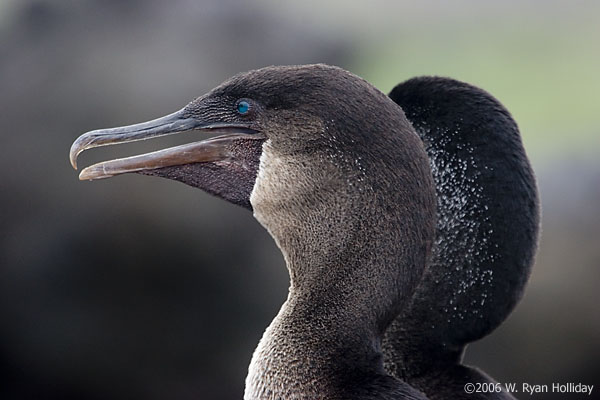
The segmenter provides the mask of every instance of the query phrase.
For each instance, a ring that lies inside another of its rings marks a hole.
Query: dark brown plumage
[[[446,398],[450,386],[455,386],[454,398],[513,398],[508,394],[469,394],[462,391],[465,383],[494,381],[478,370],[460,365],[466,345],[488,334],[505,320],[520,299],[531,270],[537,245],[539,221],[539,203],[535,179],[520,138],[518,127],[507,110],[489,93],[468,84],[447,78],[423,77],[409,80],[395,87],[389,95],[402,108],[424,142],[429,156],[436,187],[438,203],[437,234],[430,265],[409,307],[405,308],[387,332],[384,347],[387,368],[394,374],[421,389],[431,398]]]
[[[167,118],[141,125],[85,134],[72,145],[71,162],[86,148],[191,129],[227,133],[224,137],[136,158],[106,162],[84,169],[81,179],[94,179],[130,172],[161,176],[193,185],[232,202],[252,209],[256,218],[272,235],[285,257],[291,280],[289,297],[263,337],[253,357],[248,374],[245,398],[413,399],[461,397],[464,379],[490,380],[486,375],[459,365],[465,344],[488,333],[506,317],[520,296],[531,265],[537,232],[537,200],[534,181],[518,136],[518,131],[509,114],[491,96],[473,87],[445,79],[416,79],[402,84],[388,97],[357,76],[333,66],[268,67],[236,76]],[[520,227],[504,226],[521,211]],[[506,239],[509,229],[516,237]]]

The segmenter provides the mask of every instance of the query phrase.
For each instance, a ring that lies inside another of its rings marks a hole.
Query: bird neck
[[[392,380],[383,386],[396,387],[398,383],[384,373],[380,343],[382,333],[400,309],[406,295],[410,295],[398,271],[405,270],[404,265],[414,263],[413,270],[418,270],[418,262],[404,254],[404,247],[411,247],[409,243],[403,243],[393,231],[380,228],[382,219],[394,226],[403,226],[401,221],[391,220],[392,216],[374,215],[366,203],[357,209],[356,204],[339,204],[344,201],[338,198],[336,207],[328,207],[329,217],[320,216],[318,207],[304,210],[303,214],[307,221],[321,221],[315,225],[290,223],[267,226],[283,253],[290,275],[290,287],[288,297],[279,313],[265,332],[253,356],[246,382],[246,400],[268,398],[358,398],[352,391],[364,390],[382,380]],[[358,219],[343,210],[365,210]],[[342,196],[355,202],[360,200],[360,196]],[[354,382],[362,382],[363,387],[357,387]],[[275,218],[276,213],[271,212],[270,217]],[[407,283],[411,278],[404,276]]]
[[[250,198],[256,218],[271,234],[284,256],[290,275],[290,288],[287,300],[263,336],[253,356],[246,382],[246,400],[269,398],[359,398],[354,393],[361,391],[368,393],[372,385],[396,390],[398,382],[385,374],[380,349],[380,339],[385,329],[411,296],[423,272],[433,236],[434,207],[433,186],[424,153],[420,164],[394,159],[384,163],[376,159],[349,171],[343,166],[327,162],[328,156],[305,159],[273,152],[268,141],[264,145],[257,179]],[[397,165],[404,173],[396,173],[389,165]],[[368,174],[369,169],[380,173]]]
[[[431,185],[428,174],[421,181],[403,178],[421,175],[410,171],[405,174],[367,174],[368,168],[363,167],[348,171],[338,165],[322,162],[317,166],[313,160],[303,160],[296,156],[272,153],[268,141],[264,144],[258,175],[251,197],[255,218],[268,230],[283,254],[290,276],[290,292],[320,302],[324,296],[329,296],[338,308],[350,304],[353,311],[369,329],[382,332],[404,302],[408,300],[422,275],[433,236],[433,198],[428,191],[419,191],[414,185]],[[383,166],[373,166],[373,170],[383,171]],[[305,168],[312,161],[312,168]]]
[[[266,221],[260,207],[255,207],[255,215],[268,229],[282,251],[290,274],[290,286],[288,298],[275,318],[265,332],[253,356],[246,382],[246,399],[279,398],[297,398],[299,392],[306,398],[344,398],[339,394],[350,386],[349,376],[362,377],[356,381],[366,381],[365,377],[383,375],[383,364],[380,349],[380,338],[383,327],[393,317],[397,287],[392,287],[396,279],[389,279],[390,271],[395,269],[391,259],[383,260],[376,256],[377,234],[368,222],[370,218],[358,219],[348,213],[357,209],[350,201],[357,202],[359,196],[341,196],[325,210],[320,207],[298,207],[280,216],[276,207],[270,208]]]
[[[344,306],[320,296],[317,300],[314,293],[305,293],[292,289],[286,301],[275,318],[265,332],[253,355],[246,381],[245,400],[280,398],[292,399],[301,398],[348,398],[342,394],[351,386],[353,377],[361,376],[363,382],[370,376],[383,375],[382,357],[379,348],[379,336],[368,327],[360,323],[352,314],[350,305]]]

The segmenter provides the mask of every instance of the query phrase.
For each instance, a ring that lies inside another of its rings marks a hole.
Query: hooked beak
[[[136,172],[186,164],[222,161],[232,158],[234,154],[231,150],[231,144],[242,139],[261,139],[265,137],[257,131],[241,124],[219,122],[215,123],[204,123],[184,114],[184,109],[151,121],[128,126],[90,131],[80,136],[71,146],[69,158],[73,168],[77,170],[77,156],[86,149],[97,147],[148,139],[149,138],[163,136],[191,130],[197,130],[209,133],[225,134],[222,136],[215,137],[199,142],[195,142],[140,155],[107,161],[92,165],[82,170],[79,176],[79,180],[92,180],[106,178],[125,173]]]

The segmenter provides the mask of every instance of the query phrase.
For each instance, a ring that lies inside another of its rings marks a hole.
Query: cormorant
[[[388,97],[361,78],[339,68],[320,65],[269,67],[237,75],[175,113],[149,122],[125,127],[88,132],[77,139],[71,148],[70,159],[75,168],[77,155],[85,149],[190,130],[218,133],[225,135],[144,155],[99,163],[81,171],[80,179],[98,179],[133,171],[178,180],[252,210],[258,221],[267,229],[283,253],[291,277],[288,299],[264,334],[252,358],[246,383],[245,399],[351,399],[412,399],[465,397],[464,383],[493,381],[479,371],[460,365],[465,344],[490,332],[506,317],[521,295],[531,265],[537,237],[538,204],[534,180],[515,124],[506,110],[489,94],[466,84],[443,78],[415,78],[396,87]],[[507,393],[485,394],[482,398],[511,398]]]

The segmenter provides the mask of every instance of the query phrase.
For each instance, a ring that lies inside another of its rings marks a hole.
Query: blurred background
[[[600,314],[598,310],[600,275],[600,47],[600,1],[382,1],[361,2],[305,0],[301,2],[213,0],[148,1],[144,0],[0,0],[0,399],[241,399],[249,359],[262,333],[286,297],[288,280],[283,260],[275,244],[250,213],[177,182],[135,175],[94,182],[79,182],[67,159],[71,142],[84,131],[140,122],[175,111],[237,72],[273,64],[302,64],[320,62],[339,65],[369,80],[385,93],[405,78],[426,74],[450,76],[485,88],[506,105],[520,125],[524,142],[537,174],[543,205],[543,230],[536,264],[524,299],[503,326],[467,350],[466,361],[480,367],[501,382],[544,384],[570,382],[596,385],[592,396],[543,395],[532,398],[600,398]],[[81,165],[176,144],[178,137],[88,151],[80,159]]]

